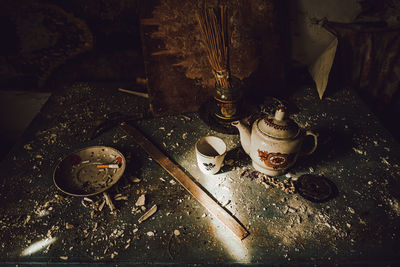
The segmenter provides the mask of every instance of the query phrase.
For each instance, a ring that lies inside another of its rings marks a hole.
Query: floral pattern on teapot
[[[278,153],[268,153],[267,151],[263,151],[259,149],[258,148],[258,152],[260,160],[264,162],[267,167],[272,167],[270,168],[277,169],[284,168],[290,165],[295,158],[295,153],[288,154]]]

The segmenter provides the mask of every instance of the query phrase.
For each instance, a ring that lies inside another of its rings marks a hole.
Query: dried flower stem
[[[195,13],[200,26],[201,35],[204,42],[209,62],[213,70],[213,73],[216,79],[216,83],[223,88],[231,88],[230,80],[229,57],[229,50],[227,32],[227,10],[226,6],[219,6],[220,13],[220,17],[218,18],[213,8],[206,9],[201,14]]]

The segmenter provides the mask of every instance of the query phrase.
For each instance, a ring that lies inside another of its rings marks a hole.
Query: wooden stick
[[[212,214],[218,219],[241,240],[247,237],[249,233],[236,218],[235,218],[222,207],[205,191],[189,177],[174,163],[166,156],[152,143],[138,130],[134,127],[125,123],[120,125],[125,132],[132,137],[134,141],[138,144],[159,164],[195,198]]]
[[[132,94],[138,96],[146,98],[149,98],[149,94],[148,93],[144,93],[131,90],[124,89],[122,88],[118,88],[118,92],[119,91]]]

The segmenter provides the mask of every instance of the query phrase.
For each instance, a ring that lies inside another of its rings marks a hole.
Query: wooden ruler
[[[139,145],[159,164],[185,188],[192,196],[229,229],[241,240],[247,237],[249,233],[236,218],[229,213],[222,207],[206,192],[189,177],[174,163],[139,131],[134,127],[125,123],[126,124],[121,124],[121,128],[129,135],[132,137],[135,142]]]

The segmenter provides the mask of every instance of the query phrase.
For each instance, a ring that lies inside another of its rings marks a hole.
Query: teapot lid
[[[279,108],[281,109],[276,110],[275,115],[270,115],[258,121],[258,129],[264,134],[274,138],[281,139],[289,139],[298,135],[299,129],[298,125],[291,119],[286,117],[286,113],[284,108]]]

